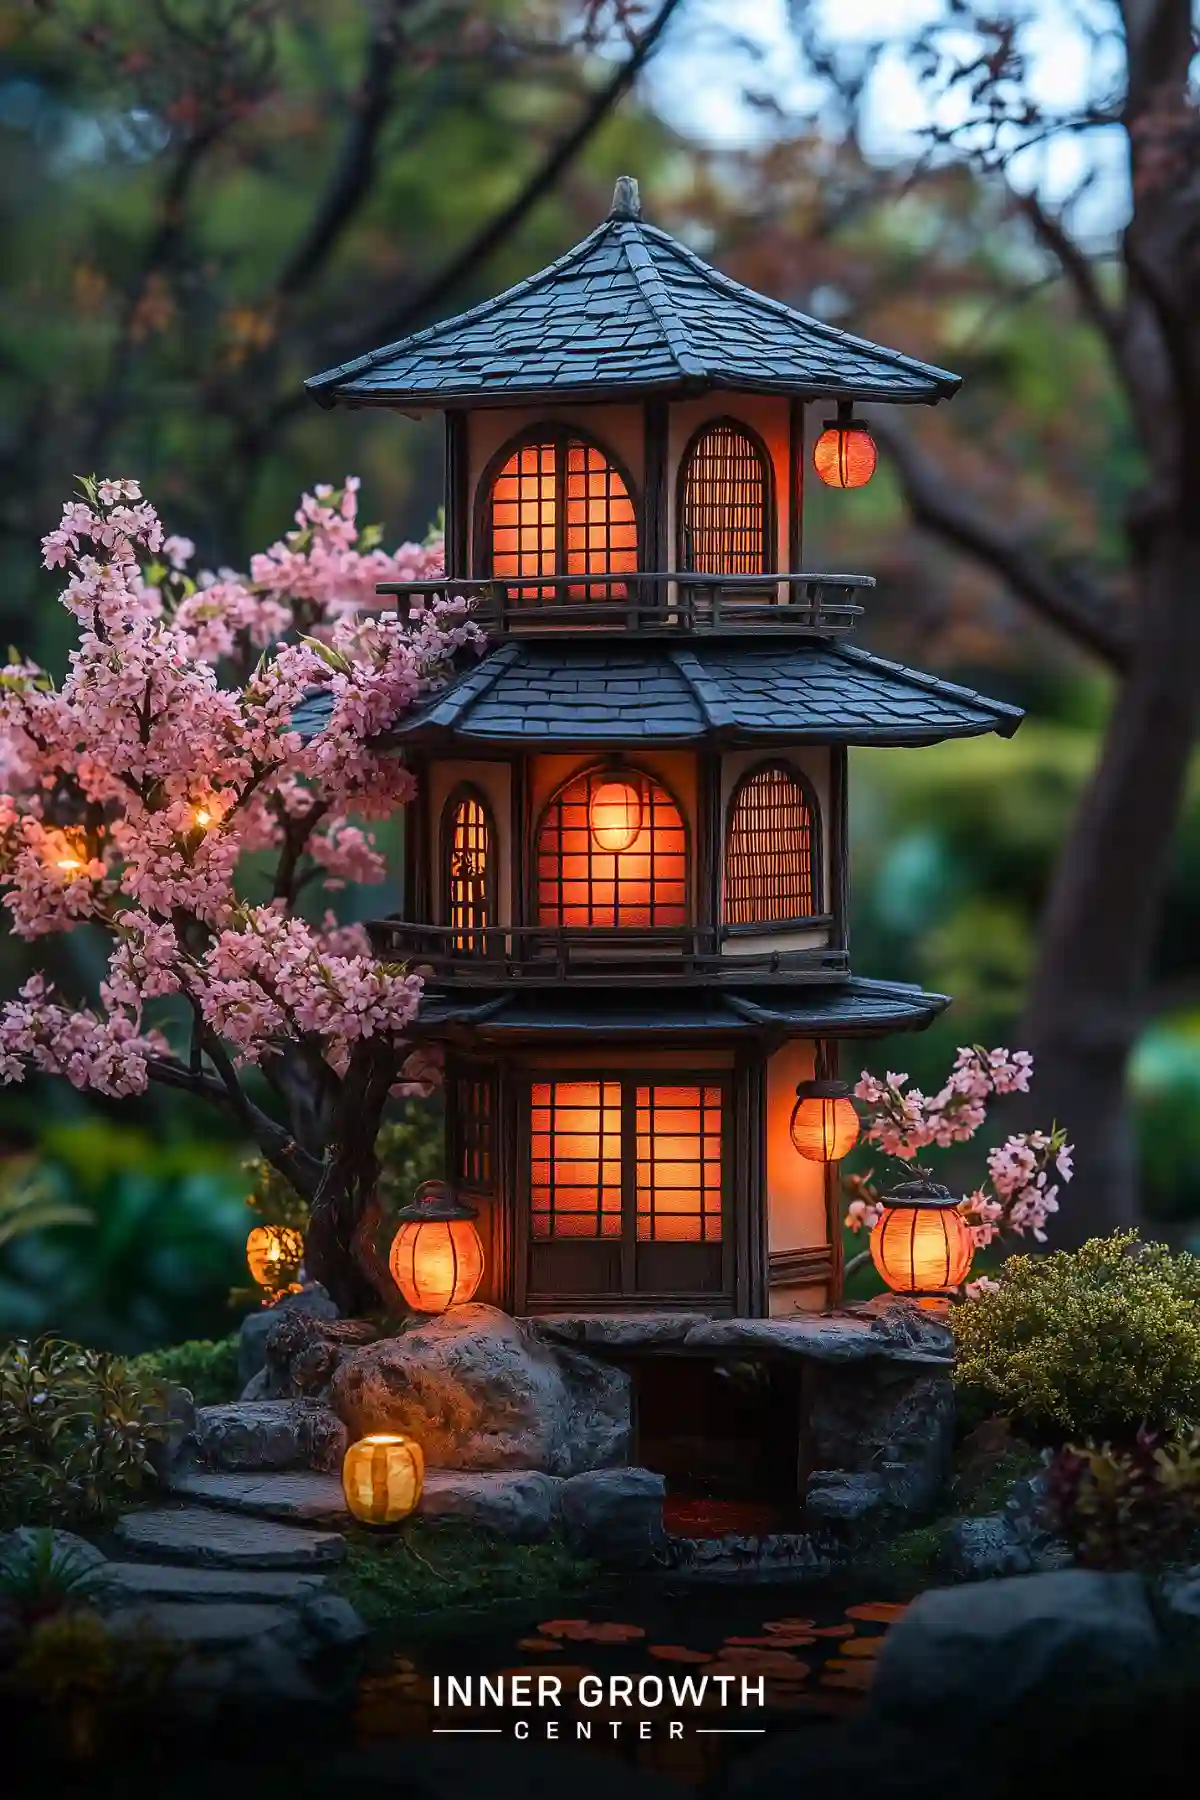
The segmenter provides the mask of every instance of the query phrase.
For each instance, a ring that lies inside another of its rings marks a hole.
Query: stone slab
[[[311,1471],[244,1473],[199,1470],[194,1468],[172,1472],[169,1482],[171,1492],[200,1505],[261,1518],[308,1524],[343,1526],[350,1520],[339,1476]]]
[[[191,1434],[199,1460],[211,1468],[230,1471],[303,1469],[340,1470],[348,1436],[340,1420],[331,1411],[310,1400],[244,1401],[198,1407]]]
[[[763,1319],[719,1318],[694,1313],[662,1311],[637,1314],[570,1313],[544,1315],[527,1322],[536,1336],[603,1352],[671,1350],[687,1353],[755,1352],[839,1364],[879,1359],[908,1363],[948,1364],[952,1358],[952,1338],[946,1325],[908,1302],[884,1300],[879,1307],[864,1306],[835,1313]]]
[[[108,1616],[108,1628],[116,1635],[152,1638],[197,1648],[221,1648],[245,1642],[288,1627],[293,1621],[293,1615],[282,1605],[228,1602],[207,1604],[150,1602],[119,1609]]]
[[[218,1511],[208,1507],[153,1508],[124,1514],[115,1525],[115,1536],[126,1549],[145,1556],[197,1566],[251,1569],[310,1569],[343,1560],[346,1546],[341,1536],[331,1532],[299,1529],[295,1526]]]
[[[208,1604],[219,1601],[288,1604],[319,1596],[325,1584],[325,1576],[299,1572],[245,1570],[137,1562],[107,1563],[102,1576],[110,1604],[127,1605],[134,1600],[145,1600]]]
[[[527,1322],[534,1334],[553,1340],[613,1350],[681,1346],[692,1328],[711,1322],[712,1314],[664,1310],[634,1314],[592,1313],[550,1313],[530,1318]]]
[[[563,1479],[534,1471],[483,1472],[452,1470],[432,1470],[427,1472],[418,1511],[420,1517],[433,1521],[460,1520],[516,1542],[533,1542],[546,1538],[557,1521]]]

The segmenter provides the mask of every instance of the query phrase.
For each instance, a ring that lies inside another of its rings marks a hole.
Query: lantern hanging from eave
[[[825,484],[838,489],[851,489],[863,486],[871,479],[877,464],[877,450],[873,437],[866,426],[853,418],[851,404],[839,403],[837,420],[827,420],[813,450],[813,462],[816,473]]]
[[[961,1286],[970,1271],[975,1245],[958,1200],[944,1187],[923,1176],[881,1197],[883,1211],[870,1236],[870,1254],[879,1274],[892,1291],[930,1304],[945,1300]]]
[[[354,1519],[373,1525],[395,1524],[412,1514],[420,1500],[424,1476],[424,1456],[419,1442],[405,1434],[378,1433],[350,1444],[343,1461],[342,1484],[347,1505]]]
[[[789,1127],[792,1143],[799,1154],[808,1160],[824,1163],[840,1162],[854,1146],[859,1137],[860,1123],[847,1083],[831,1080],[802,1082],[798,1085]]]
[[[472,1300],[484,1273],[484,1250],[475,1224],[476,1210],[454,1195],[442,1181],[427,1181],[418,1188],[411,1202],[396,1212],[401,1225],[393,1240],[388,1262],[392,1276],[408,1305],[420,1312],[437,1313]]]
[[[590,798],[588,818],[590,833],[597,848],[605,852],[617,854],[629,850],[643,831],[643,803],[640,787],[626,779],[604,780],[595,787]]]
[[[304,1243],[302,1234],[295,1229],[273,1224],[264,1224],[253,1228],[248,1235],[246,1246],[247,1265],[252,1278],[260,1287],[274,1291],[295,1281],[303,1261]]]

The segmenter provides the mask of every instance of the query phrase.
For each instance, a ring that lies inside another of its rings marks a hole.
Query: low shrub
[[[150,1446],[166,1437],[162,1387],[137,1376],[114,1356],[59,1339],[45,1338],[33,1343],[20,1339],[0,1348],[0,1522],[73,1525],[100,1522],[110,1518],[152,1478]]]
[[[1142,1429],[1130,1448],[1068,1446],[1057,1454],[1050,1466],[1046,1513],[1071,1544],[1081,1565],[1100,1569],[1160,1567],[1193,1554],[1200,1537],[1200,1431],[1172,1436]]]
[[[1092,1239],[1075,1252],[1059,1252],[1043,1258],[1012,1257],[1000,1267],[998,1290],[954,1308],[953,1323],[957,1354],[956,1378],[969,1401],[1011,1416],[1022,1427],[1043,1436],[1128,1440],[1142,1423],[1157,1431],[1189,1428],[1200,1410],[1200,1258],[1139,1241],[1134,1232]]]
[[[50,1529],[16,1533],[16,1542],[10,1539],[0,1554],[0,1611],[15,1619],[22,1628],[29,1629],[43,1619],[90,1602],[104,1586],[103,1564],[98,1567],[86,1560],[80,1548],[68,1542],[65,1546]]]
[[[218,1340],[192,1340],[144,1353],[128,1362],[129,1371],[137,1380],[163,1383],[189,1389],[197,1406],[237,1400],[241,1391],[238,1369],[239,1336],[235,1333]]]

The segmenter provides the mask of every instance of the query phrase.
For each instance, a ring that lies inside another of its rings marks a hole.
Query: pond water
[[[708,1785],[736,1758],[778,1732],[816,1729],[861,1707],[885,1634],[912,1595],[900,1586],[873,1581],[869,1591],[849,1577],[817,1583],[641,1579],[612,1585],[554,1608],[513,1603],[474,1617],[458,1611],[382,1635],[360,1686],[354,1726],[358,1744],[454,1737],[559,1744],[623,1760],[693,1786]]]

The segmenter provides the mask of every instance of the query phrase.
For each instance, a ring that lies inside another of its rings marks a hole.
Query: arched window
[[[502,451],[490,479],[484,482],[481,561],[493,576],[511,582],[533,582],[538,576],[633,573],[638,561],[636,509],[627,480],[612,459],[597,445],[547,426],[515,447]],[[606,599],[626,597],[624,583],[594,585],[580,582],[557,597]],[[554,598],[555,589],[530,587],[515,598]]]
[[[478,953],[485,948],[482,932],[494,922],[494,836],[487,801],[477,789],[465,786],[450,797],[444,810],[442,831],[446,918],[453,931],[452,947],[457,952]]]
[[[682,461],[678,515],[680,522],[680,567],[697,573],[759,575],[771,570],[774,507],[771,459],[757,436],[735,421],[722,420],[705,423],[690,441]]]
[[[536,835],[537,920],[546,927],[623,927],[682,926],[687,920],[687,833],[677,805],[662,785],[643,773],[622,768],[593,770],[573,778],[545,808]]]
[[[786,767],[773,764],[748,773],[737,786],[730,807],[724,861],[724,919],[729,926],[808,919],[817,913],[818,894],[816,810],[804,781]]]

